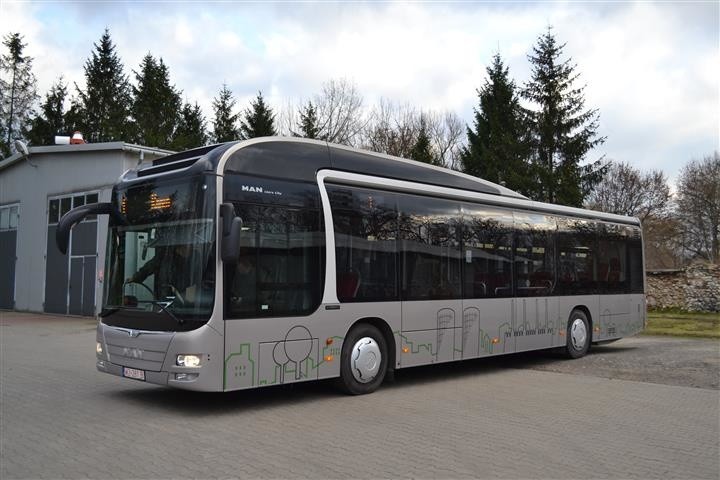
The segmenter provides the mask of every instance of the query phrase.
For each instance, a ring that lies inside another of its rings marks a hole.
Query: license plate
[[[123,377],[135,379],[143,381],[145,381],[145,372],[142,370],[125,367],[123,367]]]

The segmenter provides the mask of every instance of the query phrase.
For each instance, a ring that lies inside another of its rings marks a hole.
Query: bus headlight
[[[102,343],[100,342],[96,342],[96,354],[101,355],[102,355],[103,351]]]
[[[198,367],[200,364],[201,356],[197,354],[178,354],[176,360],[176,365],[183,367]]]

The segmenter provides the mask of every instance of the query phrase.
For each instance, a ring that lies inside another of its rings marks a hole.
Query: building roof
[[[32,155],[43,154],[82,153],[89,152],[114,151],[122,151],[152,155],[152,156],[161,157],[176,153],[172,151],[121,142],[104,142],[102,143],[93,143],[73,145],[29,146],[29,156],[32,161]],[[1,171],[23,160],[26,157],[21,153],[16,153],[0,161],[0,171]]]

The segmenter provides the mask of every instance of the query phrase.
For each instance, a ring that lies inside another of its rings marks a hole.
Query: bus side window
[[[644,293],[644,272],[641,235],[640,228],[634,226],[630,231],[630,235],[628,243],[628,268],[630,287],[630,293]]]
[[[596,254],[596,232],[597,226],[596,222],[561,217],[557,219],[558,227],[556,238],[558,255],[558,267],[556,293],[560,295],[573,294],[591,294],[596,293],[596,274],[595,270]]]
[[[607,224],[602,224],[598,230],[598,287],[600,293],[609,294],[620,294],[629,293],[630,287],[628,275],[627,254],[627,242],[628,238],[626,229],[617,225]]]
[[[398,299],[397,273],[397,243],[398,227],[396,194],[369,189],[341,186],[327,186],[333,215],[336,251],[337,291],[338,299],[343,302],[388,301]]]
[[[321,230],[320,211],[313,209],[305,209],[277,206],[243,205],[239,214],[245,220],[241,237],[241,253],[237,265],[229,267],[228,278],[232,277],[227,294],[229,317],[254,317],[288,315],[305,315],[311,313],[320,303],[322,292],[324,235]]]
[[[403,261],[403,300],[461,299],[460,259],[460,233],[461,223],[460,204],[450,201],[411,195],[400,196],[400,214],[399,219]]]
[[[463,265],[464,285],[463,296],[468,299],[477,298],[508,297],[512,296],[512,269],[513,217],[511,212],[480,205],[463,204],[462,208],[463,218],[463,248],[464,252]]]
[[[546,296],[553,293],[556,281],[555,270],[555,249],[556,225],[555,218],[543,215],[520,212],[516,212],[514,224],[516,232],[514,261],[515,265],[516,291],[516,296]]]

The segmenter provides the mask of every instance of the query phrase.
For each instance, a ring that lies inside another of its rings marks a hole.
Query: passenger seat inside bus
[[[338,278],[337,289],[338,296],[340,301],[355,299],[359,290],[360,282],[360,276],[358,272],[351,271],[341,273]]]

